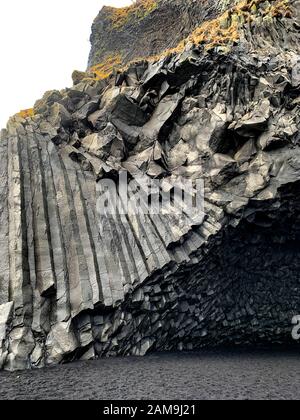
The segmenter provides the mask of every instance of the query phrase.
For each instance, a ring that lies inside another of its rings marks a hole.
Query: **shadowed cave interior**
[[[117,309],[104,315],[97,315],[95,311],[84,314],[75,319],[75,331],[84,332],[84,317],[93,318],[92,325],[98,325],[101,333],[94,343],[66,356],[64,362],[84,357],[93,349],[97,355],[140,355],[148,352],[178,350],[195,350],[205,347],[212,347],[236,345],[294,345],[291,335],[292,317],[299,312],[300,305],[299,290],[299,275],[300,203],[300,182],[281,190],[281,201],[253,203],[252,210],[247,210],[242,221],[237,227],[230,226],[219,235],[215,236],[196,265],[182,265],[179,271],[173,268],[173,278],[153,275],[149,281],[136,291]],[[118,325],[112,335],[114,322]],[[114,347],[114,336],[118,344]]]

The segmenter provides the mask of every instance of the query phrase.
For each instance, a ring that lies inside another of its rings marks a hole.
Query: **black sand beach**
[[[157,354],[142,358],[115,358],[86,362],[80,362],[41,370],[9,373],[0,371],[0,400],[9,399],[90,399],[103,400],[154,399],[174,399],[178,400],[217,399],[223,400],[230,399],[300,399],[300,359],[297,351],[226,351],[208,351],[196,353],[170,354]]]

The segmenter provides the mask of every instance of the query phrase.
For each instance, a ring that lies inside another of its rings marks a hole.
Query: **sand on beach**
[[[285,351],[236,351],[221,350],[223,351],[207,351],[195,353],[155,354],[142,358],[131,357],[125,358],[114,358],[83,362],[79,362],[40,370],[19,372],[0,372],[0,400],[9,399],[81,399],[110,400],[151,399],[181,400],[214,399],[300,399],[300,359],[297,350]]]

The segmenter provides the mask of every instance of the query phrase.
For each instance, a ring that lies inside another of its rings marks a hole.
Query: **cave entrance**
[[[256,204],[251,211],[245,212],[245,217],[237,228],[230,227],[223,231],[221,236],[215,240],[202,262],[180,276],[174,288],[178,297],[176,308],[161,314],[163,326],[155,338],[154,350],[193,350],[201,348],[222,346],[293,345],[298,344],[292,338],[292,318],[300,312],[300,182],[292,186],[288,186],[280,192],[280,201]]]

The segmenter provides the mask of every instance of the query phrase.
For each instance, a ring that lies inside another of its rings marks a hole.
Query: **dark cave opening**
[[[180,347],[188,349],[224,345],[294,344],[291,334],[293,316],[300,313],[300,280],[299,276],[300,264],[300,215],[299,184],[293,187],[288,186],[281,194],[281,206],[266,204],[244,219],[237,228],[229,227],[209,250],[200,264],[194,267],[179,280],[176,287],[176,292],[179,297],[177,308],[182,308],[177,313],[177,321],[169,331],[169,339],[165,342],[168,348],[177,348],[180,341]]]
[[[160,278],[161,297],[154,293],[155,285],[144,286],[144,294],[149,296],[152,311],[139,310],[138,315],[144,319],[132,332],[131,339],[135,343],[135,337],[142,337],[150,351],[196,350],[204,347],[233,346],[255,346],[296,345],[292,338],[292,317],[300,312],[300,261],[299,254],[300,232],[300,203],[299,185],[291,187],[287,187],[281,194],[280,206],[273,203],[266,203],[244,219],[236,228],[230,227],[224,231],[220,237],[214,240],[201,262],[195,266],[182,268],[163,285]]]
[[[169,274],[158,273],[127,297],[122,305],[104,316],[100,326],[96,326],[99,313],[91,314],[94,334],[93,346],[97,356],[142,355],[151,352],[186,350],[190,351],[205,348],[214,348],[227,346],[241,348],[251,346],[257,347],[294,346],[298,344],[292,337],[292,318],[300,312],[300,261],[299,254],[300,232],[300,182],[292,186],[288,186],[280,192],[280,200],[264,202],[254,201],[245,213],[242,221],[235,227],[228,225],[203,248],[197,251],[198,264],[194,264],[190,262],[170,269]]]

